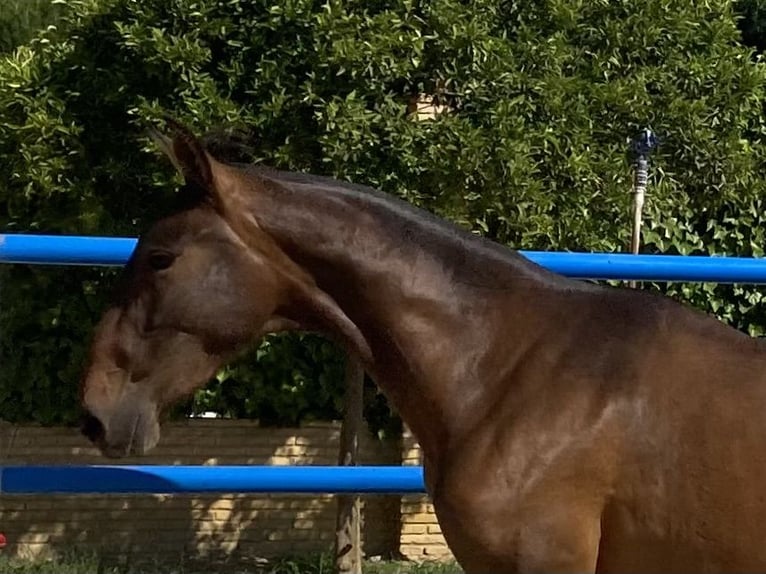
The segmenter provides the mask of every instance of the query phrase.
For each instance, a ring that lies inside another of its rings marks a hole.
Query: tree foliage
[[[14,48],[27,42],[41,30],[46,29],[50,26],[54,27],[62,11],[61,4],[62,0],[3,0],[0,10],[0,54],[11,52]]]
[[[661,136],[661,148],[653,155],[645,239],[647,253],[763,255],[764,68],[742,44],[730,2],[681,0],[615,1],[382,0],[342,2],[338,0],[69,0],[59,26],[18,49],[0,65],[0,211],[6,231],[135,236],[163,211],[177,180],[144,135],[143,122],[166,109],[199,131],[223,125],[244,128],[252,133],[253,159],[284,168],[322,173],[377,187],[519,249],[623,251],[629,240],[632,173],[626,140],[648,125]],[[111,269],[2,268],[0,418],[49,422],[72,421],[84,349],[115,275]],[[282,423],[310,416],[337,416],[342,361],[330,344],[310,336],[272,337],[226,369],[186,409],[214,408]],[[765,323],[758,289],[748,286],[672,285],[655,287],[710,311],[741,329],[760,334]],[[427,121],[414,121],[408,110],[418,94],[434,95],[446,111]],[[386,418],[385,403],[374,401],[378,421]]]
[[[766,47],[766,1],[762,0],[736,0],[734,3],[735,10],[738,17],[738,26],[742,34],[742,40],[745,45],[755,48],[758,52],[762,53]]]

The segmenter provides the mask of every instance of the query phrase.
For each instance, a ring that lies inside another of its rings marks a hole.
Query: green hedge
[[[629,241],[632,170],[626,139],[650,125],[663,141],[652,162],[644,251],[693,254],[761,255],[763,251],[764,68],[742,44],[729,1],[664,0],[599,2],[552,0],[542,2],[370,0],[349,2],[297,0],[71,0],[57,26],[0,62],[0,215],[4,230],[134,236],[162,212],[176,184],[170,167],[157,155],[142,131],[142,121],[166,109],[200,132],[223,125],[250,129],[254,159],[284,168],[312,171],[375,186],[519,249],[624,251]],[[114,279],[114,270],[2,267],[0,419],[73,422],[84,349]],[[341,360],[335,348],[314,336],[273,337],[225,370],[182,411],[218,409],[279,424],[338,415]],[[766,324],[758,289],[748,286],[650,285],[713,312],[736,327],[758,335]],[[432,120],[413,121],[406,109],[418,93],[436,94],[449,111]],[[379,427],[392,421],[386,405],[370,386],[369,417]]]

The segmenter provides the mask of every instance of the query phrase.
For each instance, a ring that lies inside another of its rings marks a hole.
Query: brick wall
[[[145,558],[150,555],[177,562],[187,559],[251,558],[331,550],[334,538],[335,504],[333,496],[219,495],[202,496],[182,495],[82,495],[78,496],[0,496],[0,531],[7,535],[8,545],[4,552],[24,556],[48,555],[71,549]],[[276,464],[336,464],[340,425],[335,423],[308,424],[298,429],[265,429],[250,421],[197,419],[166,425],[160,445],[146,457],[122,459],[120,464]],[[0,424],[0,464],[102,464],[106,463],[75,429]],[[401,498],[392,496],[366,496],[362,498],[364,552],[367,556],[396,552],[399,545]],[[367,434],[360,443],[360,459],[363,464],[399,464],[402,458],[399,444],[384,443]]]

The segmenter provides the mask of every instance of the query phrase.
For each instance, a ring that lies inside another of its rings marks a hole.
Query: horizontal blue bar
[[[766,284],[766,259],[758,258],[711,256],[650,255],[622,253],[585,253],[521,251],[521,253],[536,263],[562,275],[578,279],[654,281],[661,282],[697,282]]]
[[[356,467],[324,466],[125,466],[94,465],[90,466],[12,466],[0,467],[0,495],[13,494],[96,494],[114,493],[119,494],[238,493],[348,494],[404,494],[425,492],[421,466],[360,466]]]
[[[588,253],[521,251],[524,256],[550,270],[569,277],[581,279],[603,279],[649,281],[669,281],[766,284],[766,259],[753,258],[664,255],[636,255],[624,253]],[[135,247],[136,238],[0,234],[0,263],[15,263],[73,265],[122,265],[127,261]]]
[[[137,242],[136,238],[75,236],[35,235],[21,234],[0,234],[0,263],[15,263],[92,266],[97,265],[116,266],[125,264],[135,248]]]

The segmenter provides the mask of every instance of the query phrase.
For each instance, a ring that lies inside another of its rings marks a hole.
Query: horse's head
[[[156,223],[141,237],[125,270],[114,304],[108,308],[97,326],[81,388],[86,415],[82,431],[109,457],[144,453],[158,442],[160,412],[207,382],[220,366],[241,347],[264,333],[293,328],[318,328],[339,334],[363,353],[366,345],[354,326],[332,300],[259,227],[251,213],[255,182],[235,167],[216,162],[192,135],[178,125],[173,139],[155,133],[155,139],[187,181],[180,193],[189,194],[189,206]]]

